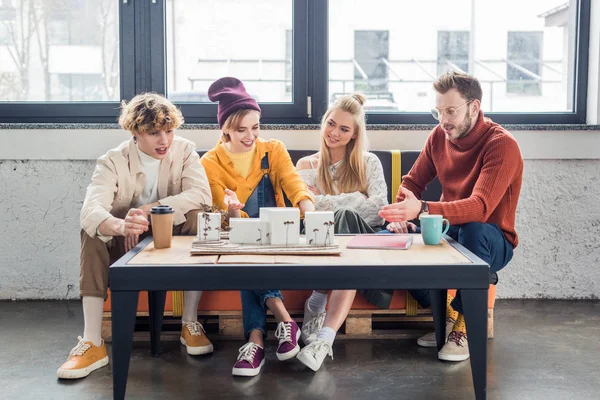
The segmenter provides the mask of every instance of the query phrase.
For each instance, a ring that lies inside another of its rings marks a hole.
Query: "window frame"
[[[329,10],[328,0],[293,0],[293,103],[259,103],[263,111],[262,123],[273,124],[312,124],[319,123],[328,106],[329,100],[328,82],[329,78],[328,30]],[[166,0],[146,1],[116,0],[119,5],[120,99],[130,99],[134,94],[146,91],[165,92],[167,79],[165,38],[166,26]],[[576,10],[577,29],[575,33],[574,61],[573,112],[526,113],[485,113],[496,122],[506,124],[586,124],[586,118],[591,0],[577,0],[572,2]],[[0,123],[115,123],[119,113],[120,101],[106,102],[0,102]],[[430,114],[425,110],[421,113],[367,113],[368,124],[437,124]],[[187,123],[216,123],[217,104],[176,102],[183,112]],[[158,48],[164,51],[151,51]]]
[[[484,114],[499,124],[530,124],[534,125],[547,124],[587,124],[587,94],[590,33],[590,10],[591,0],[575,0],[573,5],[576,9],[577,28],[575,33],[574,54],[574,60],[573,111],[540,113],[536,112],[519,113],[511,112],[490,112]],[[367,113],[367,123],[375,125],[385,124],[394,125],[406,124],[411,125],[426,124],[430,125],[439,123],[428,112],[420,113]]]
[[[309,0],[292,0],[292,41],[293,45],[292,56],[292,103],[259,102],[262,111],[261,123],[272,124],[293,124],[312,123],[311,114],[308,109],[308,99],[309,95],[307,75],[307,67],[304,61],[309,59],[308,54],[309,31],[307,21],[309,20],[308,7]],[[186,123],[217,123],[217,104],[213,103],[183,102],[173,102],[180,108],[184,116]],[[166,35],[165,6],[162,7],[162,14],[157,14],[155,21],[159,24],[161,20],[163,29],[156,29],[155,36],[160,36],[163,43],[164,52],[159,52],[164,61],[161,65],[166,66],[166,57],[167,50],[163,40]],[[165,93],[167,85],[166,81],[167,75],[163,73],[164,79],[160,79],[157,89],[159,93]],[[166,5],[166,1],[160,2]]]
[[[61,102],[62,101],[51,102],[27,101],[19,102],[0,102],[0,123],[116,123],[118,117],[121,100],[101,102],[85,101]],[[135,39],[135,23],[134,16],[148,4],[141,2],[119,0],[119,45],[120,99],[130,98],[136,93],[135,82],[136,71],[134,65],[136,44]]]

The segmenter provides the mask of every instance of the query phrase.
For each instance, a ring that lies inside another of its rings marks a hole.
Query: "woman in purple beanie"
[[[204,155],[201,160],[208,176],[214,205],[227,210],[229,217],[258,217],[260,207],[285,207],[286,198],[303,213],[314,209],[312,196],[296,170],[284,145],[280,141],[259,139],[261,110],[257,103],[247,92],[242,82],[236,78],[226,77],[214,82],[209,89],[209,100],[218,102],[218,122],[222,132],[221,138],[215,147]],[[276,354],[279,360],[287,360],[296,356],[300,350],[298,343],[301,333],[296,322],[292,320],[283,303],[283,298],[279,290],[264,290],[260,291],[241,291],[244,330],[247,343],[240,348],[239,355],[232,372],[235,376],[254,376],[258,374],[265,362],[263,337],[266,332],[266,310],[270,308],[278,323],[276,334],[279,344]]]

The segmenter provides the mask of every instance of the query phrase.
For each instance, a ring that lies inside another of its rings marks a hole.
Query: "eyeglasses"
[[[457,114],[459,109],[472,102],[474,100],[469,100],[469,101],[458,107],[448,107],[443,109],[433,108],[431,111],[432,116],[437,120],[439,121],[443,115],[448,116],[446,117],[452,118],[456,117]]]

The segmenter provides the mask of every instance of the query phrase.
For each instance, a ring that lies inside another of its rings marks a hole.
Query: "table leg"
[[[430,290],[430,296],[436,336],[436,340],[438,350],[439,352],[445,343],[445,329],[446,317],[447,295],[447,289],[441,290]]]
[[[166,291],[151,291],[148,293],[149,311],[150,334],[151,346],[151,355],[155,357],[159,355],[160,351],[160,340],[163,321],[163,316],[166,297]]]
[[[113,384],[113,398],[119,400],[125,398],[126,386],[133,340],[139,291],[111,291],[112,305],[112,364]]]
[[[461,296],[467,331],[468,344],[469,350],[473,381],[476,399],[482,400],[486,398],[487,358],[487,319],[488,289],[465,290],[461,290]]]

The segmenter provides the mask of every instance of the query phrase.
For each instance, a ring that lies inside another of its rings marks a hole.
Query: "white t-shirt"
[[[138,147],[138,152],[143,172],[145,176],[145,186],[142,191],[135,207],[137,207],[155,202],[159,200],[158,195],[158,178],[161,159],[156,159],[144,153]]]

